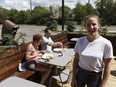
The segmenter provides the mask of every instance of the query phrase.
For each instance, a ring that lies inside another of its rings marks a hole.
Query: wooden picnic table
[[[0,83],[0,87],[47,87],[41,84],[35,83],[31,81],[21,78],[14,76],[12,76],[4,80]]]
[[[46,60],[41,58],[41,59],[39,59],[38,61],[43,63],[49,64],[54,66],[65,67],[70,62],[74,55],[74,52],[72,48],[65,48],[63,49],[62,54],[53,52],[49,53],[53,55],[53,58],[48,61],[46,61]],[[62,55],[63,54],[63,55]]]

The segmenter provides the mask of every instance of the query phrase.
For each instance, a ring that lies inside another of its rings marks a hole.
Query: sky
[[[24,10],[30,9],[30,0],[0,0],[0,6],[7,9],[11,9]],[[57,5],[57,4],[61,6],[62,4],[62,0],[31,0],[32,4],[32,8],[34,8],[36,6],[49,6],[54,4]],[[83,4],[85,4],[89,1],[87,0],[64,0],[64,4],[72,8],[74,8],[76,3],[79,2]],[[90,0],[90,3],[94,6],[95,6],[94,3],[96,0]]]

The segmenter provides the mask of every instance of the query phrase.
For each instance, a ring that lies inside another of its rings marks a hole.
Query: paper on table
[[[60,52],[64,49],[60,48],[54,48],[53,51],[56,52]]]

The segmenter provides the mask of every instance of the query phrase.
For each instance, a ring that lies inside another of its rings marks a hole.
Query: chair
[[[59,75],[55,75],[51,77],[49,87],[51,87],[52,80],[54,79],[58,81],[60,81],[58,82],[62,84],[62,87],[63,87],[63,84],[66,84],[69,80],[71,74],[71,70],[67,68],[62,71],[61,72]]]

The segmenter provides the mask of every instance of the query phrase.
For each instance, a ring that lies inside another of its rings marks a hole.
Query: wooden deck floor
[[[112,61],[112,64],[110,78],[109,79],[106,87],[116,87],[116,59],[115,57]],[[71,83],[68,83],[63,86],[65,87],[71,87],[70,84]],[[71,68],[72,64],[70,64],[72,63],[68,64],[68,67]],[[54,86],[56,87],[62,87],[59,85],[61,84]]]
[[[114,58],[112,62],[112,65],[110,77],[109,79],[106,87],[116,87],[116,58]]]

